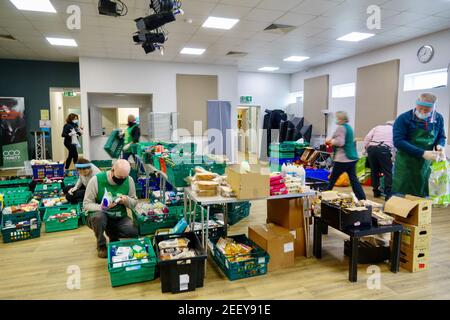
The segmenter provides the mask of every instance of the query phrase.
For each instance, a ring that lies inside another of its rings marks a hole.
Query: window
[[[404,79],[404,91],[410,91],[427,89],[439,87],[443,86],[447,86],[447,69],[438,69],[424,72],[409,74],[405,74]]]
[[[355,95],[355,83],[349,83],[345,84],[335,85],[332,88],[332,98],[337,98],[354,97]]]
[[[297,102],[297,98],[300,98],[301,101],[303,101],[303,91],[300,91],[296,92],[291,92],[289,96],[289,99],[288,104],[295,104]]]

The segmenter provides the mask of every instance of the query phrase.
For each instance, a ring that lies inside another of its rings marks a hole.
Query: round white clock
[[[434,52],[434,48],[430,45],[425,45],[418,49],[417,56],[420,62],[424,63],[428,63],[433,58]]]

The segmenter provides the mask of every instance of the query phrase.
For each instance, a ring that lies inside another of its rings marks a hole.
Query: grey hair
[[[434,103],[436,102],[437,98],[436,96],[430,93],[422,93],[419,97],[419,101]]]
[[[347,112],[343,111],[340,111],[336,112],[335,116],[337,120],[341,123],[347,123],[349,122],[349,118]]]

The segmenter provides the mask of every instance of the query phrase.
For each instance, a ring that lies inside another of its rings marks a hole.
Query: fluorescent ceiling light
[[[291,56],[289,57],[284,59],[284,61],[291,62],[301,62],[310,58],[311,57],[303,56]]]
[[[16,7],[16,8],[20,10],[33,11],[45,12],[56,13],[56,11],[52,4],[51,4],[50,0],[10,0]]]
[[[47,40],[50,44],[58,46],[65,46],[76,47],[78,46],[75,40],[73,39],[60,38],[46,37]]]
[[[280,69],[277,67],[264,67],[257,69],[260,71],[271,71],[269,72],[275,71]]]
[[[197,55],[201,55],[206,51],[205,49],[191,48],[183,48],[180,53],[182,54]]]
[[[204,23],[201,27],[207,28],[211,28],[229,30],[234,27],[235,24],[239,22],[239,19],[234,19],[215,17],[209,17]]]
[[[375,34],[368,33],[352,32],[351,33],[344,35],[336,40],[345,41],[357,42],[374,36]]]

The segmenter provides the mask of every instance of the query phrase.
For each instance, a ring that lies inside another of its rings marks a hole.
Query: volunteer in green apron
[[[139,143],[141,133],[140,130],[139,126],[136,121],[136,117],[133,115],[129,115],[128,117],[128,121],[127,128],[124,132],[123,136],[124,140],[123,157],[123,159],[129,160],[127,159],[132,155],[134,156],[131,149],[131,145],[134,144]]]
[[[409,194],[421,197],[429,197],[428,181],[431,171],[431,163],[441,157],[444,157],[444,148],[446,140],[443,116],[435,111],[436,96],[427,93],[420,95],[416,103],[416,108],[400,115],[396,120],[394,124],[393,134],[394,144],[398,151],[395,162],[393,184],[393,192],[399,194]]]
[[[130,165],[127,160],[121,159],[115,163],[110,171],[104,172],[98,174],[90,180],[86,189],[83,205],[84,210],[88,213],[87,222],[88,226],[93,230],[97,239],[97,251],[100,258],[107,258],[106,239],[104,233],[108,236],[110,242],[118,241],[121,238],[134,238],[138,236],[138,232],[132,221],[128,216],[127,212],[127,208],[133,209],[137,203],[135,185],[133,179],[129,177],[130,169]]]

